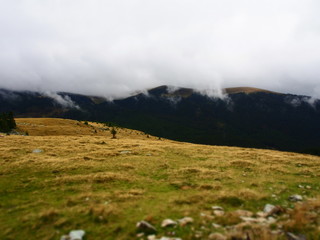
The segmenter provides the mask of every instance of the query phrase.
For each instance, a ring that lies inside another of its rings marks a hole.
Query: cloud
[[[80,107],[74,103],[70,97],[69,96],[65,96],[57,94],[58,93],[53,92],[45,91],[47,92],[43,92],[43,95],[48,97],[52,99],[57,103],[62,106],[66,108],[71,108],[80,109]]]
[[[285,102],[288,104],[292,105],[294,107],[299,107],[304,104],[308,104],[312,107],[316,109],[318,103],[320,103],[320,100],[314,97],[304,96],[288,95],[287,97],[286,95]]]
[[[20,97],[20,96],[10,91],[5,91],[7,90],[0,89],[0,96],[4,99],[13,101],[19,99]]]
[[[317,0],[262,0],[258,1],[250,0],[165,0],[159,1],[137,0],[70,0],[66,1],[52,0],[43,1],[29,0],[0,0],[1,5],[0,12],[0,87],[21,90],[54,91],[64,91],[103,96],[110,98],[126,96],[135,91],[162,85],[169,85],[195,88],[213,93],[224,87],[249,86],[269,89],[275,91],[309,95],[315,97],[320,97],[320,67],[320,18],[318,11],[320,4]]]

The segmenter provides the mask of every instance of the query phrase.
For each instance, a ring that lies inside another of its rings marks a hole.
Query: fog
[[[164,0],[160,1],[140,0],[48,0],[44,1],[28,0],[0,0],[0,88],[7,88],[15,90],[33,90],[52,93],[58,91],[104,96],[109,98],[125,96],[135,91],[165,85],[196,88],[201,91],[218,92],[225,87],[251,86],[281,92],[307,95],[320,98],[320,17],[318,13],[320,2],[308,0],[262,0],[258,1],[250,0]]]

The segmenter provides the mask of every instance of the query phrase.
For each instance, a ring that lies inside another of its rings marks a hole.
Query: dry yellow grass
[[[252,93],[260,92],[269,93],[277,93],[275,92],[274,92],[262,89],[249,87],[236,87],[234,88],[227,88],[223,90],[228,94],[243,93],[249,94]]]
[[[18,127],[23,131],[28,131],[30,136],[6,136],[0,140],[0,239],[58,239],[63,234],[75,228],[84,228],[87,232],[87,239],[136,239],[135,223],[143,219],[148,219],[159,228],[162,220],[166,218],[178,219],[184,216],[192,216],[196,221],[191,228],[174,230],[184,239],[194,239],[196,231],[203,231],[203,240],[213,231],[212,227],[204,225],[200,212],[210,212],[211,205],[222,205],[229,213],[240,208],[255,211],[262,210],[266,202],[290,208],[295,206],[286,199],[293,194],[300,194],[307,198],[316,197],[319,191],[320,157],[279,151],[216,146],[199,145],[177,142],[146,135],[138,131],[127,129],[118,129],[117,139],[111,139],[112,135],[102,124],[91,123],[87,125],[79,121],[56,119],[17,119]],[[299,215],[299,210],[292,214],[292,220],[286,224],[288,229],[294,229]],[[271,235],[263,228],[255,227],[256,234]],[[305,217],[303,223],[309,219],[308,211],[301,208]],[[34,149],[42,149],[41,153],[33,153]],[[161,230],[159,235],[165,235],[165,230]]]

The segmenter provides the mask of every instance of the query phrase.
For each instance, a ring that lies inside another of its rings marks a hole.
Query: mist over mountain
[[[37,92],[0,90],[0,112],[13,111],[16,117],[56,117],[106,122],[111,122],[120,126],[137,129],[156,136],[177,140],[204,144],[264,148],[320,154],[320,101],[310,97],[280,93],[254,88],[228,88],[223,90],[220,98],[189,88],[177,88],[165,86],[160,86],[126,98],[110,101],[100,97],[95,97],[69,93],[41,93]]]

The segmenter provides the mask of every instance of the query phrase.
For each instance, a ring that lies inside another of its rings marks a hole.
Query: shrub
[[[2,113],[0,116],[0,130],[1,132],[5,132],[7,133],[11,131],[12,129],[16,128],[16,124],[14,119],[12,111],[8,113]]]
[[[117,138],[116,137],[117,132],[114,127],[113,127],[110,132],[111,132],[112,136],[113,139]]]

